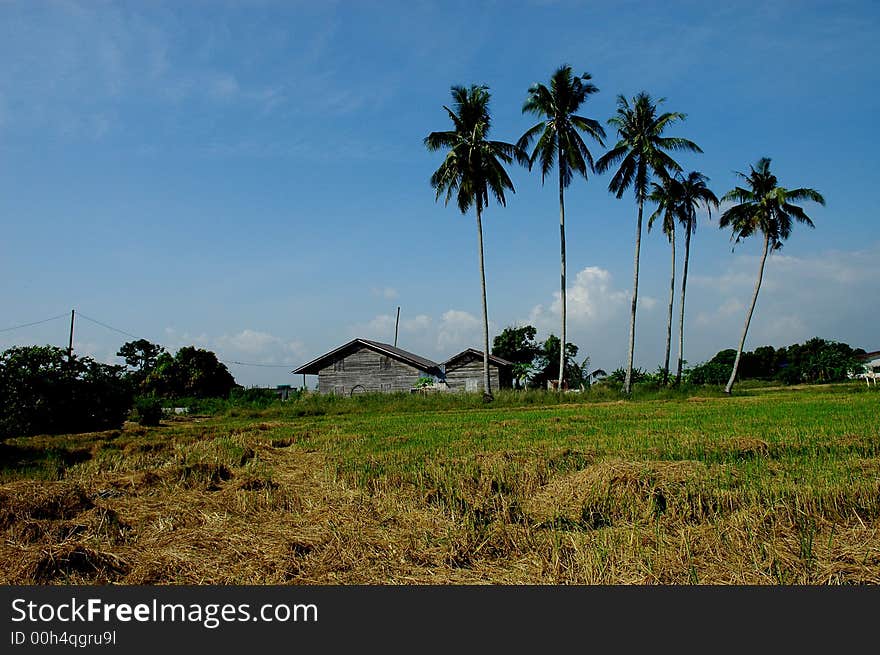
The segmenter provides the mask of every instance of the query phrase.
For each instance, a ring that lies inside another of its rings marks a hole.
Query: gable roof
[[[432,361],[391,345],[385,343],[359,338],[357,338],[307,363],[292,371],[293,374],[316,374],[334,360],[336,356],[356,345],[364,346],[372,350],[391,357],[422,370],[429,371],[433,369],[439,369],[439,365]]]
[[[871,351],[873,352],[868,352],[860,356],[861,361],[870,361],[879,357],[880,357],[880,351]]]
[[[444,366],[448,366],[453,363],[468,356],[474,356],[482,360],[483,356],[483,351],[472,348],[468,348],[463,351],[451,357],[444,362]],[[490,354],[488,359],[490,363],[500,367],[509,367],[513,366],[513,363],[504,359]]]

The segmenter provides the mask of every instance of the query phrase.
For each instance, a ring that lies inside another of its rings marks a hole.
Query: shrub
[[[709,361],[691,369],[687,373],[687,382],[693,385],[725,385],[729,379],[733,365],[714,361]]]
[[[610,373],[604,380],[608,383],[615,383],[622,386],[625,381],[626,369],[622,368],[617,368]],[[637,367],[632,368],[631,383],[634,384],[646,381],[649,376],[645,371]]]
[[[121,427],[131,405],[132,395],[130,387],[123,378],[123,367],[102,364],[88,357],[68,357],[66,350],[51,346],[12,347],[0,354],[0,439],[16,436],[94,431]]]
[[[145,426],[159,426],[162,415],[162,404],[159,398],[149,396],[140,397],[135,400],[134,407],[137,413],[139,424]]]

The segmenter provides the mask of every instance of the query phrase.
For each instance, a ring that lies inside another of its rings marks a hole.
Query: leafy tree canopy
[[[155,367],[146,379],[147,390],[161,396],[174,398],[195,397],[193,398],[227,397],[232,389],[237,386],[233,377],[223,363],[219,361],[213,352],[188,346],[179,350],[173,357],[167,352],[158,356]]]
[[[517,364],[531,364],[542,348],[535,342],[536,328],[530,325],[518,327],[512,326],[506,328],[498,335],[493,340],[492,354]]]
[[[155,367],[158,357],[166,350],[160,345],[154,344],[145,339],[139,339],[127,342],[120,347],[117,356],[122,357],[125,361],[127,366],[144,375],[145,375]]]
[[[121,427],[131,404],[131,389],[123,378],[123,367],[103,364],[88,357],[69,357],[64,349],[51,346],[12,347],[0,354],[0,439],[17,436],[82,432]]]
[[[815,337],[802,344],[794,344],[777,349],[771,346],[761,346],[752,351],[743,351],[737,375],[737,379],[775,379],[788,384],[842,381],[862,367],[859,356],[864,354],[864,350],[852,347],[847,344]],[[707,364],[725,367],[729,376],[737,352],[732,349],[725,349],[716,354]],[[691,383],[706,383],[710,377],[714,384],[716,368],[711,369],[712,375],[708,374],[709,369],[697,367],[691,372]],[[694,380],[694,372],[699,369],[698,379]]]

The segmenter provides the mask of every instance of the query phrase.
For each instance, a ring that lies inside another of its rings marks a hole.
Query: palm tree
[[[647,93],[641,92],[634,97],[632,107],[624,96],[618,96],[617,114],[607,121],[618,130],[619,142],[596,162],[596,170],[602,174],[620,161],[620,165],[609,183],[609,190],[620,199],[628,188],[633,187],[638,207],[634,262],[634,279],[631,309],[628,360],[623,392],[630,394],[635,340],[635,327],[638,287],[640,242],[644,203],[648,196],[651,173],[663,178],[682,169],[664,150],[688,150],[694,152],[703,152],[696,144],[684,138],[662,136],[663,131],[672,123],[685,119],[686,115],[678,112],[667,112],[657,116],[657,106],[665,100],[660,98],[655,103]]]
[[[677,217],[685,233],[685,249],[683,265],[679,325],[679,351],[675,384],[680,385],[682,377],[683,357],[683,335],[685,300],[690,248],[691,235],[695,232],[697,225],[696,217],[698,208],[703,204],[711,218],[712,206],[717,210],[719,202],[716,196],[707,186],[708,178],[697,171],[691,171],[686,178],[679,177],[678,188]]]
[[[514,158],[525,165],[529,162],[524,153],[513,144],[487,140],[491,121],[488,107],[490,96],[487,86],[472,85],[468,88],[461,86],[451,87],[454,109],[443,106],[454,126],[454,130],[430,133],[423,141],[429,151],[448,149],[445,159],[431,177],[430,181],[438,200],[445,192],[445,205],[454,195],[461,213],[465,215],[471,206],[475,206],[478,236],[479,264],[481,283],[483,323],[483,358],[484,400],[492,400],[488,360],[489,352],[488,319],[482,233],[482,210],[488,206],[490,193],[500,205],[506,206],[505,189],[514,192],[514,187],[502,164],[511,164]]]
[[[770,159],[765,157],[759,160],[755,166],[751,166],[749,175],[737,173],[746,183],[747,188],[737,186],[722,197],[722,201],[738,202],[720,215],[719,228],[732,227],[732,238],[737,243],[759,232],[763,235],[763,247],[757,280],[730,378],[725,388],[725,393],[730,394],[735,380],[750,321],[753,314],[762,280],[765,263],[769,251],[779,249],[790,235],[794,220],[812,227],[813,223],[800,206],[792,203],[807,200],[825,205],[824,197],[817,191],[810,188],[789,189],[779,186],[777,178],[770,171]]]
[[[665,355],[663,370],[663,385],[668,384],[674,297],[675,275],[675,224],[677,216],[680,182],[674,177],[667,177],[662,180],[662,185],[652,181],[652,191],[648,198],[659,206],[649,218],[648,229],[649,233],[656,219],[663,216],[662,230],[671,244],[671,268]]]
[[[591,76],[586,72],[579,77],[573,76],[571,67],[563,64],[551,76],[549,89],[543,83],[536,83],[530,87],[521,112],[541,116],[543,120],[526,131],[516,145],[525,151],[540,133],[529,159],[529,168],[540,158],[543,183],[555,164],[558,168],[559,186],[561,273],[560,289],[561,297],[561,342],[566,344],[566,256],[564,191],[570,184],[575,172],[587,179],[587,170],[595,171],[592,155],[580,135],[579,130],[590,136],[603,146],[604,130],[598,121],[580,116],[575,114],[590,94],[598,93],[598,88],[590,82]],[[562,391],[564,376],[564,354],[561,348],[558,384],[558,389]]]

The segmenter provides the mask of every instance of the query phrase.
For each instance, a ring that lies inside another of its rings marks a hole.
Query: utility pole
[[[397,316],[395,326],[394,347],[397,347],[398,337],[398,330],[400,314],[400,306],[398,306],[397,311]]]
[[[71,313],[70,330],[69,335],[68,358],[69,362],[72,360],[73,346],[74,326],[75,314],[75,309],[71,309]]]

